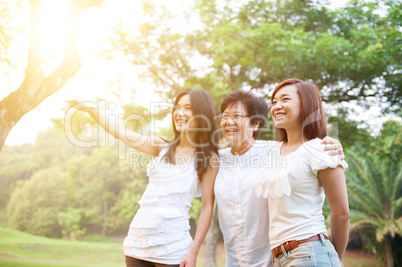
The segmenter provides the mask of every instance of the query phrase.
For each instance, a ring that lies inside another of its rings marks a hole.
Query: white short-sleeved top
[[[261,267],[268,266],[272,266],[269,239],[269,226],[268,205],[266,199],[256,197],[255,190],[258,174],[264,166],[269,167],[271,160],[266,156],[274,141],[256,141],[252,148],[244,154],[240,156],[233,155],[230,148],[219,151],[219,170],[216,178],[214,190],[217,203],[220,228],[223,234],[226,253],[226,266],[234,267],[239,266],[256,266]]]
[[[147,174],[149,177],[149,183],[139,202],[140,208],[131,222],[128,234],[124,241],[123,246],[124,254],[128,256],[159,263],[168,264],[179,264],[184,256],[189,250],[193,242],[192,238],[189,232],[190,228],[188,214],[193,198],[197,196],[201,196],[201,185],[198,178],[194,163],[194,157],[183,165],[174,165],[166,162],[163,158],[168,148],[168,143],[161,150],[158,157],[149,163],[147,167]]]
[[[317,175],[318,171],[328,168],[334,168],[339,165],[345,168],[349,167],[345,161],[340,161],[338,156],[331,156],[325,151],[320,139],[316,138],[305,143],[289,155],[281,156],[280,151],[283,142],[277,143],[269,152],[273,157],[273,166],[266,168],[260,172],[257,179],[256,196],[262,196],[268,199],[269,212],[270,216],[270,243],[272,248],[276,247],[287,241],[294,240],[300,240],[308,238],[319,233],[324,233],[328,235],[325,223],[325,219],[322,213],[322,208],[325,198],[323,187],[320,182]]]

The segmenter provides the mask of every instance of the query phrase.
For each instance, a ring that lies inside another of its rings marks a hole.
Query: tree
[[[146,175],[146,170],[145,165],[152,159],[147,155],[131,150],[126,160],[120,160],[119,168],[120,172],[122,187],[116,198],[116,200],[111,207],[107,223],[107,230],[110,232],[117,231],[127,233],[127,228],[139,208],[138,202],[141,198],[145,190],[148,183],[148,178]],[[135,152],[132,155],[131,152]]]
[[[375,232],[376,241],[381,243],[382,247],[382,257],[386,265],[392,267],[393,266],[393,248],[391,247],[392,241],[397,235],[402,236],[402,197],[401,193],[402,181],[402,164],[399,162],[393,165],[389,158],[384,158],[379,155],[372,154],[366,158],[349,151],[348,156],[351,167],[347,174],[347,181],[351,214],[351,231],[365,228]]]
[[[81,228],[80,225],[82,215],[80,210],[69,207],[68,208],[66,212],[59,212],[58,215],[58,222],[62,229],[62,233],[65,238],[69,238],[73,240],[85,234],[86,230],[85,228]]]
[[[30,166],[30,161],[32,153],[34,146],[30,144],[25,144],[20,146],[5,146],[0,154],[0,209],[5,209],[12,193],[19,181],[27,180],[32,177],[33,172]]]
[[[33,234],[51,237],[61,237],[61,228],[58,222],[58,213],[66,210],[67,195],[66,184],[67,173],[61,170],[58,166],[38,171],[33,175],[31,179],[20,184],[13,192],[7,207],[8,225],[10,227]]]
[[[145,75],[154,81],[158,89],[166,98],[170,98],[184,87],[197,86],[206,90],[218,99],[235,89],[244,88],[255,90],[260,94],[268,96],[268,90],[280,81],[290,77],[296,77],[314,82],[322,89],[325,101],[360,101],[368,104],[372,98],[384,100],[389,104],[384,110],[398,112],[402,98],[401,79],[402,71],[399,63],[401,59],[400,14],[401,1],[381,1],[367,2],[352,0],[345,8],[330,10],[317,1],[260,0],[248,1],[236,9],[233,1],[228,1],[221,9],[215,0],[197,0],[192,17],[199,16],[202,29],[183,34],[173,25],[171,16],[166,12],[161,12],[151,4],[145,5],[146,13],[155,16],[142,25],[138,31],[129,34],[120,28],[117,32],[118,40],[114,43],[131,58],[133,63],[147,67]],[[378,13],[380,6],[384,7],[384,16]]]
[[[377,154],[381,156],[388,159],[391,165],[396,166],[399,164],[402,157],[402,125],[400,121],[389,120],[383,124],[380,133],[378,137],[372,145],[371,152]]]
[[[36,107],[46,98],[56,92],[61,88],[74,76],[81,66],[80,60],[76,46],[76,30],[77,18],[82,11],[92,6],[100,5],[105,0],[68,0],[69,7],[67,18],[68,22],[67,24],[66,39],[63,59],[58,68],[54,70],[51,74],[45,77],[41,68],[41,30],[40,26],[41,8],[41,0],[30,0],[31,13],[30,22],[30,41],[28,55],[28,61],[23,82],[19,88],[0,101],[0,149],[2,148],[7,137],[10,131],[25,114]]]
[[[68,181],[70,196],[70,205],[75,208],[83,208],[85,212],[84,217],[91,224],[101,226],[101,231],[102,235],[106,234],[107,225],[110,208],[116,200],[116,195],[120,192],[122,185],[120,181],[122,178],[119,169],[119,159],[116,150],[109,147],[103,147],[95,150],[94,149],[90,157],[84,156],[73,158],[68,165],[68,172],[69,176]]]
[[[371,152],[373,144],[375,138],[371,135],[369,127],[363,123],[350,119],[350,114],[353,114],[350,109],[338,108],[336,116],[328,116],[328,121],[330,125],[329,135],[340,140],[344,149],[347,150],[353,147],[359,151],[359,155],[364,156]]]

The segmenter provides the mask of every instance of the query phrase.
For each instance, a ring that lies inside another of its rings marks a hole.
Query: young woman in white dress
[[[347,163],[325,153],[320,139],[327,135],[327,127],[320,92],[316,85],[297,79],[289,79],[282,82],[274,89],[271,100],[272,106],[270,112],[278,132],[279,143],[270,150],[274,160],[270,168],[262,171],[257,180],[256,193],[268,199],[269,215],[269,236],[274,266],[342,266],[341,262],[347,244],[349,231],[349,212],[346,185],[344,173]],[[331,210],[330,230],[331,240],[329,240],[322,208],[326,196]]]
[[[218,168],[217,146],[218,142],[215,112],[211,96],[204,90],[189,88],[178,94],[175,100],[172,114],[173,128],[175,136],[174,140],[169,142],[162,138],[150,135],[146,136],[129,130],[123,127],[112,127],[117,125],[112,116],[108,117],[94,106],[90,106],[87,102],[67,101],[66,109],[73,108],[89,113],[101,127],[113,136],[139,151],[156,157],[148,166],[149,183],[139,203],[140,207],[130,226],[128,234],[123,243],[123,248],[127,266],[185,266],[192,267],[196,266],[196,260],[200,247],[209,227],[212,216],[214,199],[214,183]],[[193,198],[202,195],[202,205],[196,233],[193,241],[189,233],[190,226],[188,214]]]

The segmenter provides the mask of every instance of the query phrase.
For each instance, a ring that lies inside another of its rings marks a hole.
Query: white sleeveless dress
[[[189,221],[189,211],[193,198],[201,196],[201,187],[194,164],[194,158],[181,165],[174,165],[168,163],[162,158],[168,149],[168,143],[161,150],[157,158],[151,161],[147,167],[147,174],[149,177],[149,183],[139,203],[140,207],[138,211],[131,222],[128,234],[123,243],[123,250],[125,255],[149,261],[166,264],[179,264],[184,256],[189,250],[193,242],[192,238],[189,232],[190,228]]]

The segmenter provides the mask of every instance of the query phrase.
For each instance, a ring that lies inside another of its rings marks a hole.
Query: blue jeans
[[[324,240],[314,241],[301,244],[295,248],[287,252],[279,254],[277,258],[273,258],[273,262],[275,267],[307,266],[310,267],[342,267],[339,257],[332,243],[328,240]]]

